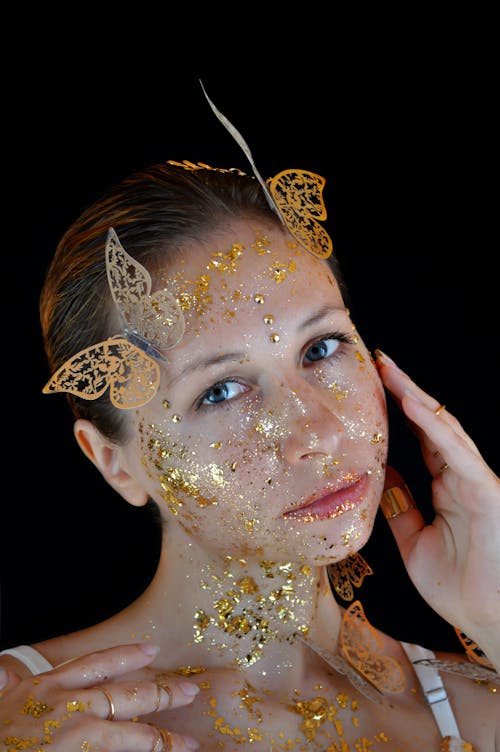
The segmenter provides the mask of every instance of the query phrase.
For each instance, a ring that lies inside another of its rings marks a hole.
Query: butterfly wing
[[[337,594],[345,601],[352,601],[354,597],[354,592],[347,565],[345,560],[342,560],[328,566],[328,575],[330,583]]]
[[[329,565],[328,564],[327,570],[330,582],[336,593],[345,601],[352,601],[354,597],[354,593],[353,586],[360,587],[366,575],[373,574],[373,570],[359,553],[356,553],[347,557],[347,558]]]
[[[382,642],[376,631],[366,618],[360,601],[355,601],[345,612],[342,621],[340,635],[340,642],[342,653],[350,665],[381,692],[386,693],[401,693],[404,689],[404,675],[401,667],[395,659],[382,653]]]
[[[141,324],[141,334],[150,342],[161,344],[161,350],[170,349],[178,343],[184,335],[185,327],[185,319],[181,308],[175,296],[166,290],[159,290],[150,297],[148,303],[144,309]]]
[[[269,189],[290,232],[298,242],[316,256],[323,259],[328,258],[333,251],[331,238],[318,220],[325,220],[327,215],[322,193],[325,182],[323,177],[312,172],[300,170],[284,170],[269,180]]]
[[[495,670],[493,666],[485,654],[477,644],[463,632],[457,628],[455,628],[456,634],[465,650],[466,654],[470,661],[481,665],[487,668]]]
[[[113,228],[109,229],[106,247],[106,266],[109,284],[112,296],[124,320],[126,331],[136,334],[138,343],[145,340],[143,349],[148,349],[147,344],[153,344],[154,348],[161,351],[172,347],[179,342],[185,332],[185,322],[182,310],[174,295],[166,290],[160,290],[151,295],[152,282],[148,270],[126,252]]]
[[[467,661],[439,659],[420,659],[414,662],[420,665],[431,666],[440,671],[444,671],[480,681],[485,681],[500,686],[500,677],[496,671],[481,665]]]
[[[322,658],[326,663],[339,673],[346,676],[354,687],[355,687],[365,696],[372,701],[378,703],[382,703],[382,694],[349,664],[345,658],[329,651],[307,638],[299,638]]]
[[[113,299],[124,319],[126,326],[134,330],[140,331],[139,324],[143,315],[144,306],[149,296],[151,289],[151,278],[147,270],[125,251],[114,229],[110,228],[108,232],[105,251],[106,255],[106,267],[109,284]]]
[[[124,338],[116,337],[98,343],[82,350],[67,361],[55,372],[43,389],[43,393],[67,392],[87,400],[98,399],[109,387],[111,403],[120,408],[134,408],[145,404],[151,400],[158,390],[160,375],[158,364],[140,349]]]

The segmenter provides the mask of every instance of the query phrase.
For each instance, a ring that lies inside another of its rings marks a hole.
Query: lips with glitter
[[[296,519],[302,522],[331,519],[339,516],[357,507],[364,500],[369,481],[368,476],[364,475],[353,480],[334,492],[328,493],[309,501],[302,506],[287,511],[283,513],[283,517],[287,519]]]

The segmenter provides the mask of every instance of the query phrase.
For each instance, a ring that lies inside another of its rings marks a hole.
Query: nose
[[[283,455],[289,463],[294,464],[308,458],[322,456],[335,457],[339,451],[341,440],[345,432],[344,424],[333,411],[333,405],[323,391],[321,387],[313,386],[305,380],[300,380],[300,383],[288,384],[283,388],[288,392],[282,403],[290,414],[287,421],[287,431],[283,439],[282,448]]]

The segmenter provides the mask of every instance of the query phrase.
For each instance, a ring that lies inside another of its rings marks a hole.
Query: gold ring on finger
[[[151,752],[171,752],[173,746],[172,739],[170,734],[167,730],[155,727],[158,733],[158,737],[157,737],[151,750]]]
[[[106,719],[108,721],[113,721],[115,716],[115,706],[111,695],[105,688],[101,687],[96,687],[96,689],[102,693],[106,698],[109,704],[109,710],[108,715]]]
[[[162,696],[161,692],[162,686],[161,688],[160,684],[156,683],[157,696],[155,706],[152,712],[156,712],[159,710],[161,703]]]
[[[171,708],[173,705],[173,693],[171,689],[167,683],[163,682],[158,682],[158,686],[162,689],[168,694],[169,700],[168,708]]]

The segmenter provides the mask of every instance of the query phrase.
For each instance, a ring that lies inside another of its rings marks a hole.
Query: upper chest
[[[439,750],[441,738],[433,716],[420,697],[413,702],[386,701],[382,704],[375,704],[363,696],[341,677],[326,674],[319,676],[314,675],[303,681],[300,687],[293,687],[283,676],[283,686],[278,690],[269,691],[258,689],[236,672],[207,672],[194,677],[201,691],[192,705],[149,718],[151,722],[164,724],[170,730],[188,733],[201,740],[203,750],[236,750],[249,749],[259,752],[302,750],[313,752],[415,752]]]

